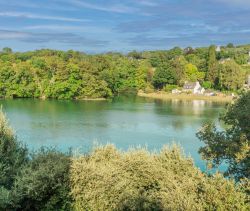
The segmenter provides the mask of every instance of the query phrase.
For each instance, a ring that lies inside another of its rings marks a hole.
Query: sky
[[[211,44],[220,45],[224,45],[231,42],[235,44],[245,44],[250,43],[250,0],[3,0],[0,0],[0,49],[4,47],[10,47],[15,51],[25,51],[44,48],[67,50],[71,49],[89,53],[100,53],[112,51],[126,52],[134,50],[140,51],[147,50],[154,50],[169,49],[176,46],[185,47],[189,46],[196,47],[207,46]]]

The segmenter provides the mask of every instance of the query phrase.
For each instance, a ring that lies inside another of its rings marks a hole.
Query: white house
[[[216,52],[220,52],[221,51],[221,47],[219,46],[216,47]]]
[[[249,50],[249,55],[248,64],[250,64],[250,52]]]
[[[205,91],[205,89],[201,87],[200,83],[198,81],[196,82],[186,82],[183,87],[183,91],[186,92],[192,92],[194,94],[203,94]]]

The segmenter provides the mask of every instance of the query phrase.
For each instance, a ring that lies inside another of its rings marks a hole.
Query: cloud
[[[159,4],[155,1],[149,0],[137,0],[137,3],[144,6],[148,6],[151,7],[156,6]]]
[[[216,0],[218,1],[229,5],[238,6],[249,7],[250,5],[250,1],[248,0]]]
[[[34,30],[38,31],[42,30],[53,31],[53,32],[57,31],[68,31],[72,32],[73,31],[91,33],[111,33],[111,31],[106,27],[101,26],[85,25],[71,25],[53,24],[44,24],[40,25],[32,25],[21,27],[19,27],[19,30],[29,30],[34,31]]]
[[[95,4],[82,1],[76,0],[71,0],[70,2],[75,5],[81,7],[83,7],[89,9],[97,10],[106,12],[123,13],[132,13],[136,11],[136,9],[132,7],[127,6],[122,4],[115,4],[107,5]]]
[[[53,43],[53,42],[70,45],[82,45],[92,47],[104,46],[109,43],[106,41],[97,40],[88,38],[74,34],[70,33],[37,33],[25,32],[6,30],[0,30],[0,40],[15,40],[23,42],[32,43],[37,43],[35,44],[42,43]]]
[[[52,1],[54,0],[50,0],[50,1],[46,3],[43,1],[37,2],[39,1],[32,1],[32,2],[28,0],[21,0],[23,1],[17,0],[7,0],[9,1],[4,0],[2,1],[0,0],[0,3],[1,7],[8,6],[9,6],[17,8],[17,7],[22,8],[42,9],[52,10],[59,11],[76,11],[76,8],[70,7],[69,5],[65,5],[67,6],[54,2]]]
[[[136,35],[126,40],[127,44],[134,47],[134,49],[164,49],[171,48],[176,46],[185,47],[192,45],[194,47],[207,46],[213,44],[226,45],[224,44],[230,43],[241,44],[245,44],[250,42],[250,30],[244,31],[238,31],[233,32],[209,33],[195,33],[191,35],[164,35],[160,36],[143,34]]]
[[[194,20],[164,21],[160,18],[156,19],[154,19],[143,21],[137,21],[121,23],[116,27],[114,29],[122,33],[136,33],[155,32],[164,31],[165,33],[180,34],[190,34],[198,32],[196,31],[203,32],[216,32],[218,29],[218,27],[208,24],[204,23],[200,21]]]
[[[0,16],[5,17],[9,17],[22,18],[33,19],[50,20],[60,21],[73,22],[86,22],[87,20],[75,18],[64,17],[56,16],[41,15],[29,13],[17,12],[0,12]]]

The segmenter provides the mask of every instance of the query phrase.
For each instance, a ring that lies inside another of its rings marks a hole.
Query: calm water
[[[146,146],[150,150],[159,150],[163,145],[175,142],[180,144],[184,149],[186,154],[191,155],[194,159],[197,166],[204,170],[205,166],[197,152],[202,143],[196,138],[195,134],[202,124],[208,121],[215,120],[220,112],[224,110],[225,104],[207,102],[198,100],[190,101],[183,101],[175,100],[165,101],[148,99],[133,97],[121,97],[108,102],[104,101],[64,101],[46,100],[46,101],[27,99],[9,100],[1,100],[4,110],[7,115],[11,125],[15,130],[19,139],[27,144],[29,148],[36,149],[42,146],[57,146],[60,150],[65,151],[70,147],[74,149],[81,148],[81,151],[87,151],[91,149],[94,143],[114,143],[118,148],[127,149],[132,146]]]

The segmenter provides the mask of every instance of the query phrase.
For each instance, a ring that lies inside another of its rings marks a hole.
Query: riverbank
[[[183,93],[179,94],[175,94],[163,92],[146,93],[142,92],[138,92],[137,96],[143,97],[156,99],[167,100],[172,99],[189,100],[202,100],[218,102],[230,102],[234,99],[233,98],[232,96],[208,96],[191,94],[187,94]]]

